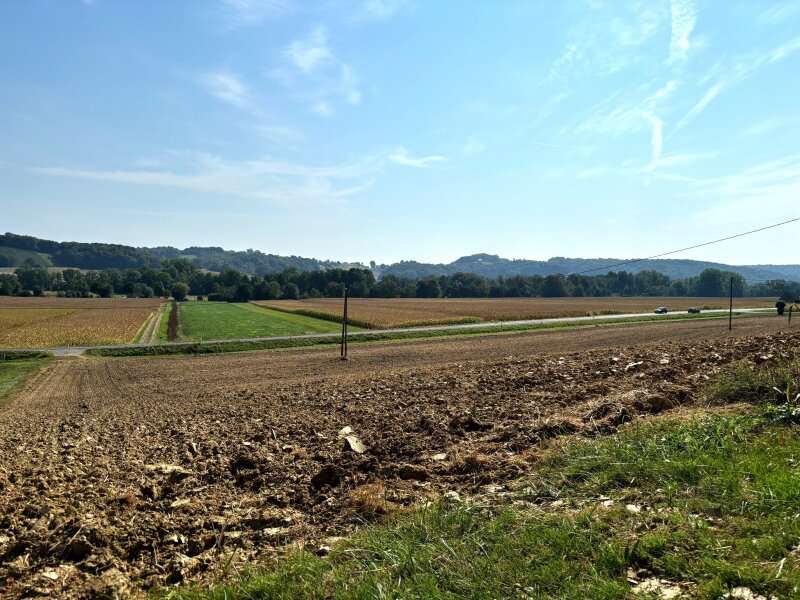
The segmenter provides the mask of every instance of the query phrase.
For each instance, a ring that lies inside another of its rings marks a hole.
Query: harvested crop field
[[[650,312],[664,304],[671,310],[682,311],[694,306],[704,308],[728,308],[728,298],[658,297],[603,297],[599,298],[565,298],[427,299],[406,298],[376,299],[353,298],[348,301],[349,320],[354,324],[370,328],[386,328],[488,321],[500,321]],[[334,298],[319,299],[260,301],[256,304],[315,317],[341,319],[343,300]],[[736,298],[734,304],[736,308],[774,307],[775,298]]]
[[[0,348],[34,348],[58,346],[112,344],[132,342],[144,323],[160,306],[160,299],[96,299],[56,298],[50,297],[32,298],[0,297]]]
[[[735,360],[772,361],[798,353],[800,333],[779,333],[785,319],[753,318],[737,322],[733,337],[717,321],[650,324],[564,332],[556,331],[359,347],[345,364],[329,349],[156,359],[65,359],[54,362],[0,413],[0,576],[6,598],[48,592],[62,598],[140,590],[175,582],[205,580],[242,561],[267,556],[292,543],[319,544],[326,536],[343,535],[388,511],[397,510],[451,490],[472,495],[522,476],[539,454],[542,441],[553,436],[609,430],[626,419],[697,401],[706,378]],[[366,449],[340,438],[340,431],[348,426]]]

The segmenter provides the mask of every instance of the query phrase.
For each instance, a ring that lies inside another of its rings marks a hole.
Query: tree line
[[[294,256],[282,256],[264,253],[257,250],[231,251],[218,247],[190,247],[182,250],[172,247],[139,248],[117,244],[70,242],[59,242],[10,233],[0,234],[0,267],[12,267],[23,265],[28,261],[38,267],[62,267],[80,269],[159,269],[162,260],[182,258],[188,258],[200,268],[216,271],[231,269],[251,274],[277,273],[289,268],[295,268],[300,271],[311,271],[344,266],[340,263]]]
[[[795,302],[800,296],[800,283],[778,280],[748,284],[740,274],[707,268],[699,276],[685,279],[672,279],[656,271],[633,273],[622,271],[593,276],[572,275],[520,276],[489,278],[467,273],[412,279],[388,275],[377,281],[370,270],[353,268],[306,271],[290,268],[279,273],[253,276],[233,270],[225,270],[219,273],[199,269],[187,259],[167,259],[157,268],[117,269],[90,271],[71,269],[56,272],[31,264],[19,268],[12,274],[0,275],[0,295],[40,295],[46,292],[68,297],[76,297],[125,295],[131,297],[173,297],[181,301],[188,295],[204,296],[211,300],[241,302],[258,299],[295,299],[325,297],[341,297],[346,286],[351,296],[388,298],[397,297],[437,298],[444,297],[575,297],[630,296],[694,296],[723,297],[728,295],[732,280],[734,296],[774,296]]]

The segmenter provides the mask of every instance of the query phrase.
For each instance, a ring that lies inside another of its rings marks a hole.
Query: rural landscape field
[[[340,327],[328,321],[297,315],[287,314],[250,304],[240,304],[197,302],[190,302],[179,305],[179,334],[176,340],[203,340],[249,338],[336,332]]]
[[[624,423],[669,412],[701,410],[715,392],[707,385],[739,365],[777,365],[796,359],[800,337],[785,331],[785,320],[769,316],[739,320],[734,337],[717,321],[695,321],[431,341],[362,348],[345,364],[329,349],[159,359],[62,359],[45,367],[0,413],[0,522],[0,575],[9,597],[42,591],[62,597],[123,594],[179,583],[224,580],[247,563],[266,564],[294,548],[321,555],[361,528],[404,516],[426,502],[447,499],[456,511],[468,497],[480,507],[521,503],[548,519],[559,518],[560,506],[591,513],[609,502],[646,507],[624,518],[624,529],[655,528],[667,539],[684,534],[678,523],[661,522],[647,510],[678,510],[684,498],[680,484],[668,497],[645,496],[623,483],[583,497],[535,479],[542,457],[560,441],[611,432]],[[769,551],[726,539],[738,549],[724,558],[731,569],[748,565],[748,583],[773,572]],[[686,577],[681,566],[668,567],[672,550],[659,558],[637,559],[642,581],[652,574]],[[525,581],[554,586],[539,574],[519,572],[493,584],[505,586]],[[793,561],[768,589],[787,590],[797,573]],[[620,591],[627,589],[624,564],[605,574]],[[593,580],[583,572],[574,583],[574,592],[589,590]],[[716,515],[715,503],[692,509]],[[386,565],[388,577],[400,567]]]
[[[800,0],[562,0],[194,0],[188,1],[0,0],[0,600],[800,600]]]
[[[718,309],[727,308],[727,302],[723,298],[693,297],[608,297],[602,298],[542,298],[452,299],[411,299],[399,298],[387,299],[355,298],[349,301],[349,318],[351,322],[370,328],[385,328],[495,321],[538,319],[651,312],[658,307],[664,305],[673,310],[684,311],[690,307],[705,309]],[[260,305],[305,315],[341,320],[343,302],[339,299],[309,299],[299,300],[258,301]],[[736,308],[772,308],[775,298],[736,298]]]
[[[162,302],[160,299],[96,299],[0,297],[0,348],[30,348],[131,343],[135,341],[146,321],[156,314]]]

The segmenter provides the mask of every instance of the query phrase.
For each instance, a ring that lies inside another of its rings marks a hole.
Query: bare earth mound
[[[453,490],[470,495],[525,474],[536,457],[540,442],[552,436],[610,430],[624,420],[692,402],[708,376],[734,360],[775,360],[795,354],[800,334],[777,332],[786,321],[762,318],[741,321],[730,338],[719,322],[690,322],[358,347],[351,362],[341,363],[330,349],[164,359],[68,359],[55,362],[0,414],[0,588],[6,598],[49,591],[63,598],[139,590],[175,582],[205,579],[219,572],[234,551],[232,563],[268,554],[292,542],[317,543],[327,536],[344,534],[378,514]]]

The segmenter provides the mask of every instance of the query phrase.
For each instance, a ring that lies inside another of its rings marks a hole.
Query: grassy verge
[[[11,398],[25,383],[29,378],[50,362],[52,358],[46,355],[39,353],[21,353],[13,359],[7,358],[0,361],[0,407],[3,407]]]
[[[169,316],[171,312],[174,308],[172,302],[167,302],[162,308],[163,314],[158,326],[157,337],[159,343],[168,341],[168,330]]]
[[[759,408],[748,413],[706,415],[692,419],[662,418],[625,426],[616,435],[588,440],[554,442],[548,455],[531,476],[511,487],[510,502],[442,504],[394,517],[337,545],[327,559],[297,550],[258,570],[251,570],[228,583],[207,589],[183,588],[166,593],[171,600],[278,598],[599,598],[660,597],[724,598],[797,597],[800,593],[800,519],[796,516],[800,495],[800,437],[790,411],[775,412],[776,406],[798,407],[773,393],[759,399]],[[723,401],[730,398],[714,384],[708,390],[712,400]],[[751,389],[751,377],[737,378],[735,369],[728,377],[738,381],[743,390]]]
[[[726,320],[729,316],[681,315],[644,317],[640,319],[603,319],[596,322],[566,322],[524,325],[514,325],[475,327],[460,329],[422,329],[415,331],[405,331],[365,332],[349,337],[349,344],[397,341],[433,338],[446,338],[458,336],[471,336],[495,334],[502,335],[542,330],[630,325],[653,322],[684,320]],[[109,357],[150,356],[185,354],[200,354],[293,348],[338,344],[340,339],[335,336],[277,340],[260,340],[243,342],[193,343],[134,348],[89,349],[86,354]]]

